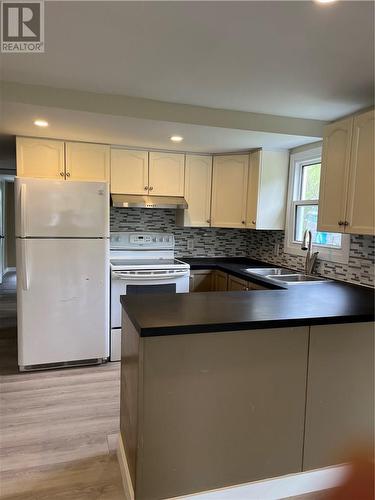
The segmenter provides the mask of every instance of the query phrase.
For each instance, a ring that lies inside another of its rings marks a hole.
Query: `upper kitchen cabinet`
[[[319,201],[318,226],[319,231],[338,232],[343,231],[343,223],[345,220],[349,167],[350,169],[350,158],[353,122],[352,118],[348,118],[329,125],[325,128],[324,135],[322,158],[320,190]]]
[[[64,141],[36,138],[17,137],[17,175],[21,177],[47,178],[56,179],[63,179],[65,176],[64,145]]]
[[[325,231],[358,234],[374,234],[374,110],[372,110],[328,125],[325,130],[323,145],[322,166],[322,172],[320,188],[320,199],[318,221],[318,230]]]
[[[211,216],[211,226],[216,227],[223,227],[238,228],[245,227],[248,172],[248,166],[249,154],[244,155],[237,155],[215,156],[213,163],[212,193]]]
[[[184,181],[185,159],[185,155],[181,153],[149,152],[149,195],[170,196],[184,196]]]
[[[110,149],[108,145],[76,142],[66,142],[66,170],[65,174],[67,180],[87,180],[109,182],[110,158]]]
[[[111,193],[118,194],[133,194],[135,195],[148,194],[148,152],[144,151],[130,150],[119,148],[111,148]]]
[[[286,202],[288,179],[289,159],[289,155],[287,151],[280,152],[259,150],[250,154],[248,185],[247,196],[246,227],[248,228],[268,230],[282,230],[285,226],[285,218]]]
[[[211,185],[212,171],[212,156],[187,155],[185,169],[185,187],[184,196],[188,204],[188,209],[184,210],[179,210],[177,214],[177,223],[181,225],[195,227],[203,227],[210,226]]]
[[[374,176],[374,126],[375,112],[373,110],[354,117],[353,128],[351,155],[346,216],[345,232],[355,234],[374,234],[374,185],[375,181]]]

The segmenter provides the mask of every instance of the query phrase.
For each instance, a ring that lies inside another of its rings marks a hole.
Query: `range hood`
[[[138,195],[116,194],[111,194],[113,207],[132,208],[130,207],[147,208],[152,208],[187,209],[188,205],[184,197],[170,196],[158,196]]]

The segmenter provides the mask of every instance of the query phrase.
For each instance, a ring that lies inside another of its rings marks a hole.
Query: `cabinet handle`
[[[342,221],[338,221],[338,225],[340,226],[344,225],[344,222]]]
[[[146,186],[145,185],[144,190],[148,190],[148,186]]]
[[[151,192],[153,190],[153,186],[150,186],[149,189]]]
[[[66,177],[70,177],[70,173],[68,171],[66,174]]]
[[[209,219],[207,219],[206,222],[209,223],[212,221]]]
[[[343,224],[344,226],[348,226],[349,224],[349,222],[348,221],[344,221]]]
[[[245,224],[245,221],[241,221],[242,224]]]
[[[60,172],[60,176],[64,177],[64,172]]]
[[[252,220],[252,224],[255,225],[256,223],[256,221],[254,220]]]

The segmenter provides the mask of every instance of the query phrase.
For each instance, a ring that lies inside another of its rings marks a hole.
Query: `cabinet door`
[[[308,374],[304,453],[303,462],[305,471],[345,462],[352,457],[347,455],[362,446],[373,446],[374,436],[374,323],[348,323],[350,324],[311,326],[310,331],[310,340]]]
[[[215,284],[214,289],[215,287],[215,291],[227,291],[228,287],[228,275],[225,273],[221,271],[215,271],[214,278]]]
[[[191,272],[190,277],[190,281],[189,292],[207,292],[212,291],[213,285],[212,280],[213,282],[213,274],[211,270],[197,270]]]
[[[261,151],[257,151],[250,154],[249,159],[249,170],[248,181],[247,202],[246,227],[256,229],[257,221],[258,198],[259,186],[259,179],[262,156],[261,155]]]
[[[248,286],[247,281],[240,279],[236,277],[228,275],[228,291],[246,291],[248,290]]]
[[[64,179],[65,175],[64,166],[64,141],[46,139],[17,137],[17,175],[21,177],[46,178],[57,179]]]
[[[149,189],[150,195],[171,196],[184,196],[184,177],[185,155],[180,153],[175,153],[149,152]]]
[[[374,125],[375,111],[371,110],[354,118],[352,146],[348,192],[348,196],[345,232],[356,234],[374,234],[374,185],[375,181],[374,176]]]
[[[129,150],[118,148],[111,148],[111,193],[122,194],[132,194],[139,195],[148,193],[148,152],[144,151]]]
[[[186,155],[185,180],[185,198],[188,204],[188,209],[184,211],[184,226],[206,227],[210,225],[211,186],[212,170],[212,157],[208,156]]]
[[[66,142],[66,176],[67,180],[87,180],[109,182],[109,173],[110,149],[108,145],[88,143],[70,142]]]
[[[247,284],[248,289],[251,290],[268,290],[270,289],[266,287],[250,281],[248,281]]]
[[[227,227],[238,228],[245,227],[248,171],[248,155],[232,155],[230,156],[218,156],[214,157],[213,168],[212,194],[211,217],[211,226],[218,227]]]
[[[346,209],[347,192],[352,136],[353,118],[348,118],[327,126],[324,133],[320,188],[318,222],[318,230],[322,231],[339,232],[344,232],[344,227],[343,223],[345,219]]]

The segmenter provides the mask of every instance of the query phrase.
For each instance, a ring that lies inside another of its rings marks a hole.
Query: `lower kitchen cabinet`
[[[247,281],[241,279],[233,276],[228,275],[228,291],[244,291],[248,290],[248,285]]]
[[[309,470],[340,463],[347,461],[352,453],[373,446],[374,438],[374,322],[333,325],[311,326],[310,331],[305,436],[303,468]]]
[[[220,271],[216,270],[214,274],[214,290],[217,291],[227,291],[228,287],[228,277],[227,273]]]
[[[195,270],[191,271],[189,280],[189,292],[208,292],[213,290],[214,284],[214,273],[210,270]]]

